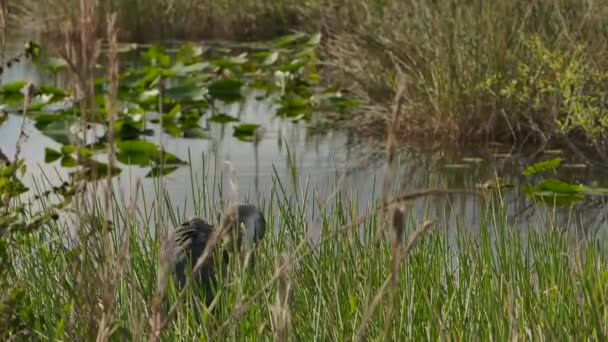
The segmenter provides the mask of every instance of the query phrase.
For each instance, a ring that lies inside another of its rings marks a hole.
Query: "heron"
[[[178,289],[182,290],[189,275],[215,234],[218,238],[217,248],[221,250],[219,254],[221,266],[227,265],[231,252],[240,250],[244,246],[246,251],[252,251],[256,244],[263,239],[266,229],[266,222],[262,213],[256,206],[249,204],[238,204],[226,208],[223,213],[219,215],[219,228],[215,228],[201,217],[191,217],[170,233],[165,240],[163,253],[165,262],[173,272]],[[204,290],[207,307],[213,300],[218,277],[223,273],[216,269],[218,253],[210,253],[201,266],[197,274],[193,276],[193,280]],[[246,243],[242,246],[244,237]]]

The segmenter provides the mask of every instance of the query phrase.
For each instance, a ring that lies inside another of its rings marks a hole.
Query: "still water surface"
[[[218,202],[220,197],[218,185],[223,185],[223,197],[236,194],[241,201],[255,201],[257,184],[261,198],[271,198],[271,190],[278,179],[282,182],[287,195],[301,200],[308,189],[310,208],[315,206],[317,196],[322,200],[339,195],[346,200],[355,201],[361,210],[368,208],[372,200],[379,197],[383,182],[384,162],[381,156],[382,149],[356,137],[354,133],[339,131],[316,134],[315,129],[302,122],[296,123],[275,116],[276,106],[267,100],[259,101],[251,95],[242,103],[226,105],[220,111],[239,118],[243,122],[260,124],[265,130],[257,148],[253,143],[240,141],[233,137],[231,125],[208,122],[209,115],[203,115],[200,124],[206,131],[206,139],[192,139],[178,138],[161,133],[157,125],[149,124],[154,133],[148,140],[162,142],[164,149],[191,163],[191,167],[183,166],[161,180],[172,204],[182,217],[195,213],[192,197],[194,189],[200,189],[202,183],[215,184],[215,195],[205,200]],[[526,180],[520,173],[530,163],[500,146],[480,147],[485,153],[469,151],[456,157],[448,157],[439,153],[426,153],[407,150],[400,153],[396,167],[396,188],[401,192],[430,188],[474,189],[476,185],[500,176],[516,187],[504,193],[503,200],[511,221],[524,229],[541,226],[548,220],[555,220],[563,227],[574,227],[576,223],[591,235],[601,234],[605,231],[606,207],[602,198],[593,198],[575,207],[555,210],[531,203],[520,190]],[[413,207],[414,219],[421,220],[428,217],[445,219],[447,229],[452,232],[459,227],[476,230],[481,223],[482,207],[480,199],[469,195],[450,195],[444,197],[417,201]],[[31,189],[44,173],[52,185],[67,179],[69,170],[61,167],[58,161],[48,164],[44,161],[45,146],[59,151],[61,145],[38,131],[27,118],[24,125],[27,138],[21,148],[21,155],[25,156],[28,171],[23,183]],[[123,172],[114,180],[118,193],[126,203],[136,199],[138,206],[151,206],[158,180],[145,177],[150,168],[120,164]],[[23,119],[20,115],[11,114],[0,127],[0,150],[12,160]],[[25,60],[7,69],[2,76],[2,83],[18,80],[25,80],[38,84],[49,81],[49,76],[41,74],[31,62]],[[585,167],[570,168],[561,175],[564,180],[606,187],[608,179],[603,171]],[[229,182],[227,161],[231,167],[236,181],[236,187]],[[137,182],[145,193],[134,197]],[[308,217],[311,222],[317,220],[310,210]],[[98,155],[99,160],[107,160],[105,155]],[[90,134],[100,134],[92,129]]]

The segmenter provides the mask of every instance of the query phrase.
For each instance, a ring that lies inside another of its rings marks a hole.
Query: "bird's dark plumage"
[[[173,268],[176,282],[179,289],[183,288],[189,275],[199,258],[203,253],[212,236],[216,230],[206,221],[197,217],[193,217],[171,232],[165,241],[163,254],[166,262]],[[227,208],[221,216],[219,233],[222,240],[216,248],[233,241],[237,243],[239,249],[245,234],[246,247],[250,248],[264,237],[266,228],[266,223],[263,215],[256,206],[246,204],[239,204]],[[205,293],[207,306],[214,298],[213,290],[217,282],[217,276],[222,273],[215,269],[215,255],[213,252],[203,264],[198,274],[194,276],[194,280],[200,285]],[[231,250],[224,250],[222,260],[226,264]],[[237,217],[239,222],[237,226]]]

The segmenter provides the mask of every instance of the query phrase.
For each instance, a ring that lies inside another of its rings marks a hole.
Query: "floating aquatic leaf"
[[[25,87],[28,83],[25,81],[14,81],[12,82],[4,83],[0,91],[3,95],[10,94],[22,94],[21,89]]]
[[[242,124],[234,126],[234,129],[233,136],[240,140],[245,141],[252,141],[254,140],[256,131],[260,126],[259,124]]]
[[[60,152],[50,148],[45,148],[45,163],[49,163],[53,162],[61,157],[62,155]]]
[[[44,85],[46,86],[41,86],[39,89],[39,93],[50,95],[53,95],[53,100],[56,101],[66,96],[66,92],[62,89],[58,88],[59,87]]]
[[[77,166],[77,162],[76,159],[69,155],[64,155],[61,159],[61,166],[64,167],[68,168],[75,167]]]
[[[71,131],[70,127],[74,121],[71,119],[69,120],[48,122],[43,125],[38,126],[38,121],[35,126],[44,134],[59,143],[64,144],[71,144],[73,139],[75,138]]]
[[[183,138],[190,138],[207,139],[208,135],[203,128],[199,127],[190,127],[188,128],[182,128],[183,134]]]
[[[524,192],[528,195],[528,197],[537,202],[540,202],[551,205],[563,206],[575,204],[585,198],[585,194],[584,196],[585,187],[568,183],[555,179],[547,179],[536,185],[527,185],[523,187]]]
[[[275,51],[273,51],[266,57],[262,63],[262,65],[264,65],[268,66],[273,64],[277,61],[279,57],[279,53]]]
[[[147,62],[152,65],[157,65],[163,67],[168,67],[170,64],[170,57],[164,49],[158,45],[155,45],[149,49],[144,53],[144,57]]]
[[[126,141],[119,141],[117,144],[118,150],[117,155],[117,159],[124,164],[148,165],[159,153],[159,149],[155,144],[141,140],[128,140]]]
[[[51,57],[50,56],[43,64],[44,68],[45,68],[55,73],[61,70],[66,68],[68,64],[63,58]]]
[[[154,162],[158,164],[163,163],[166,165],[171,164],[187,164],[175,156],[175,155],[168,152],[161,151],[157,145],[143,140],[129,140],[127,141],[119,141],[117,144],[118,149],[117,158],[120,162],[127,164],[146,165]]]
[[[299,71],[300,69],[309,64],[310,61],[307,59],[295,59],[297,60],[293,60],[289,63],[280,67],[279,70],[283,72],[287,72],[294,73]]]
[[[152,90],[147,90],[142,92],[138,100],[139,100],[140,103],[149,103],[157,100],[157,98],[160,93],[158,89],[150,89]]]
[[[175,121],[169,120],[163,120],[162,126],[165,132],[175,137],[180,137],[183,135],[182,130],[176,123]]]
[[[296,44],[296,43],[300,42],[308,36],[306,34],[301,32],[296,33],[284,36],[275,41],[275,45],[278,47],[285,47]]]
[[[523,175],[528,176],[538,173],[552,170],[556,168],[561,165],[562,159],[563,158],[558,157],[557,158],[536,163],[528,167],[526,171],[522,172]]]
[[[211,61],[212,64],[218,67],[223,68],[232,68],[238,66],[240,66],[248,62],[247,53],[244,53],[240,55],[235,57],[227,57],[215,59]]]
[[[200,102],[205,101],[208,91],[203,86],[196,84],[187,84],[170,88],[165,90],[164,95],[168,98],[175,101]]]
[[[292,96],[283,99],[278,102],[282,105],[277,111],[277,115],[285,117],[295,117],[305,113],[308,113],[309,109],[309,100],[298,96]]]
[[[164,176],[170,174],[179,168],[174,166],[163,167],[157,166],[153,166],[150,171],[146,174],[145,178],[150,178]]]
[[[189,42],[182,45],[178,51],[176,55],[177,61],[181,63],[186,65],[190,65],[197,62],[203,54],[203,49],[200,45],[196,45],[193,43]]]
[[[71,154],[75,152],[75,147],[72,145],[63,145],[61,148],[61,152],[63,155],[67,155]]]
[[[200,62],[198,63],[188,65],[178,64],[177,64],[171,68],[171,71],[175,72],[176,75],[185,75],[194,73],[201,72],[206,69],[210,66],[210,63],[206,62]]]
[[[114,132],[115,136],[121,140],[130,140],[138,138],[143,132],[136,124],[128,120],[120,120],[115,122],[114,127]]]
[[[165,116],[164,119],[168,120],[172,120],[175,119],[180,112],[181,110],[181,106],[180,104],[176,104]]]
[[[209,94],[213,97],[217,99],[221,100],[225,102],[233,102],[242,99],[241,88],[243,86],[243,82],[241,80],[233,78],[229,78],[213,82],[209,87]]]
[[[209,120],[212,122],[219,123],[223,123],[236,122],[240,120],[230,115],[229,115],[221,113],[222,114],[217,114],[212,116]]]

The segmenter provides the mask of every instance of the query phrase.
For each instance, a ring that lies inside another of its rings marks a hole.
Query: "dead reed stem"
[[[397,133],[399,130],[401,108],[403,98],[407,89],[407,80],[403,74],[399,74],[399,83],[397,91],[393,100],[393,106],[391,119],[388,125],[388,128],[386,144],[386,160],[384,174],[383,191],[383,195],[382,199],[383,203],[387,203],[391,196],[391,186],[393,179],[393,164],[396,152],[397,141]],[[379,225],[376,232],[376,240],[383,239],[385,235],[384,229]]]
[[[8,15],[8,0],[0,0],[0,66],[3,66],[4,60],[4,53],[1,52],[5,50],[6,38],[7,27]],[[1,86],[1,79],[0,84]]]
[[[112,180],[112,171],[114,164],[114,121],[117,114],[118,88],[118,48],[117,37],[118,33],[116,25],[116,15],[115,13],[108,16],[107,27],[107,39],[109,48],[108,59],[108,69],[109,93],[106,97],[106,109],[108,117],[108,143],[110,149],[108,159],[108,171],[104,193],[104,219],[103,226],[104,250],[103,277],[104,291],[102,299],[103,305],[102,315],[99,324],[97,337],[97,341],[108,341],[111,337],[113,333],[113,310],[116,284],[121,273],[128,251],[127,244],[123,238],[123,242],[118,260],[114,256],[109,225],[110,219],[110,201],[113,193]],[[124,228],[123,234],[129,230]]]
[[[404,214],[400,208],[395,208],[392,212],[392,218],[391,223],[392,227],[391,264],[390,283],[389,298],[387,310],[385,313],[385,340],[389,340],[390,331],[392,324],[392,318],[394,310],[394,299],[399,286],[400,252],[402,248],[404,234],[403,229],[405,224],[404,219]]]
[[[292,275],[291,277],[292,268],[286,258],[280,255],[276,260],[276,270],[286,269],[280,273],[278,280],[276,298],[276,303],[271,307],[272,321],[272,327],[274,334],[274,340],[282,342],[288,340],[291,324],[291,315],[289,305],[291,294],[292,282],[291,284]]]

